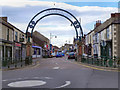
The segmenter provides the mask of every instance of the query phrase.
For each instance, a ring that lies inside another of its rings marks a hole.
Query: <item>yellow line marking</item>
[[[37,67],[37,63],[35,66],[30,65],[21,67],[19,68],[7,69],[2,69],[2,71],[14,70],[18,70],[27,69],[31,67],[34,68],[36,65]]]
[[[99,68],[86,65],[84,65],[79,63],[73,62],[73,63],[84,66],[85,67],[94,69],[98,70],[107,71],[120,72],[119,70],[111,70],[103,69]]]

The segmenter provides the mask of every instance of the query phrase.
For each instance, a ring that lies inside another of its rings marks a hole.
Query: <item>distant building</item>
[[[32,46],[33,50],[33,58],[42,57],[42,55],[47,55],[49,52],[49,46],[50,42],[49,39],[40,33],[36,31],[34,31],[33,34],[32,38],[33,40]]]
[[[60,48],[56,46],[53,46],[53,53],[57,54],[57,52],[58,52]]]
[[[73,50],[73,44],[66,44],[65,43],[64,48],[65,51],[69,51]]]

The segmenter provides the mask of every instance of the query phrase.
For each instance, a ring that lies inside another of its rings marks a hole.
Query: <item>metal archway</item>
[[[31,29],[31,36],[32,38],[32,34],[35,27],[38,22],[45,17],[52,15],[58,15],[64,17],[71,22],[71,23],[74,27],[76,32],[76,36],[77,40],[79,37],[83,37],[83,33],[82,28],[79,21],[78,21],[74,15],[67,11],[59,8],[50,8],[48,9],[42,10],[42,11],[38,13],[32,18],[27,27],[26,32],[26,37],[29,37],[27,35],[27,31],[28,33]],[[80,30],[80,35],[78,35],[78,30]]]

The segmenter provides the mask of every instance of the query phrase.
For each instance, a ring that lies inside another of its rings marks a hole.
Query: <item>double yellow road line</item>
[[[89,68],[97,70],[107,71],[120,72],[120,70],[116,69],[118,70],[107,69],[103,67],[104,68],[99,68],[95,66],[91,66],[82,64],[83,63],[74,62],[75,64],[83,66],[87,68]]]

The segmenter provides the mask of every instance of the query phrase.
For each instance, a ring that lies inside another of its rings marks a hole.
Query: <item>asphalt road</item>
[[[72,60],[67,60],[66,57],[62,57],[64,58],[55,58],[41,59],[39,63],[36,66],[22,69],[17,70],[3,71],[2,76],[2,87],[5,88],[16,88],[14,87],[20,88],[18,87],[23,88],[25,87],[32,88],[30,87],[35,88],[118,88],[118,72],[105,71],[97,70],[89,68],[87,68],[78,64],[74,63],[74,61]]]

